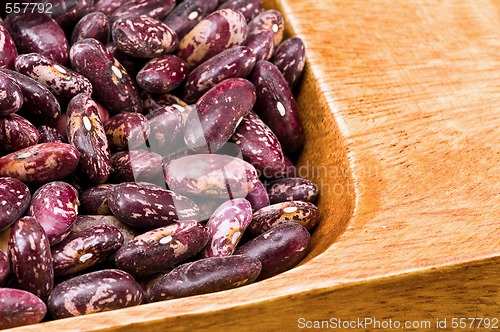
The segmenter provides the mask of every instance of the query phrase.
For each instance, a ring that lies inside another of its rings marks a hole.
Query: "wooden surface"
[[[301,164],[307,166],[307,175],[324,187],[320,203],[324,218],[313,239],[313,250],[303,265],[274,278],[235,290],[191,298],[181,299],[17,329],[21,331],[56,330],[158,331],[207,330],[289,330],[298,328],[298,320],[361,319],[434,321],[446,318],[450,330],[452,317],[500,317],[500,3],[485,0],[441,1],[396,1],[282,0],[266,2],[283,10],[290,32],[303,38],[308,52],[307,71],[299,99],[308,136]],[[331,172],[326,176],[317,174],[322,166]]]

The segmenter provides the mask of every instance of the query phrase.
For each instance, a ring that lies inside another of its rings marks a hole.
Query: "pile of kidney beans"
[[[260,0],[98,0],[60,1],[51,1],[50,14],[29,10],[7,15],[0,24],[0,288],[0,329],[67,317],[122,308],[151,302],[231,289],[273,276],[296,266],[309,251],[310,233],[321,217],[315,204],[319,188],[309,180],[297,177],[292,161],[304,144],[304,134],[292,92],[304,69],[305,49],[299,37],[283,40],[284,20],[277,10],[264,10]]]

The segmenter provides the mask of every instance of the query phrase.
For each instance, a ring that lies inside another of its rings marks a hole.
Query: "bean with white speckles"
[[[117,150],[123,150],[132,149],[141,146],[146,140],[150,132],[150,129],[147,118],[143,115],[138,113],[121,113],[115,115],[108,119],[104,124],[106,135],[109,142],[110,148]]]
[[[231,8],[240,11],[244,16],[248,23],[256,16],[264,10],[262,0],[228,0],[218,6],[217,10],[227,8]]]
[[[38,143],[58,142],[65,143],[67,142],[65,138],[54,128],[46,125],[42,125],[37,128],[39,136]]]
[[[256,63],[251,79],[256,89],[257,98],[255,106],[255,111],[277,136],[281,144],[284,153],[287,154],[297,151],[304,143],[304,133],[295,100],[288,84],[277,67],[272,63],[263,60]]]
[[[113,56],[101,42],[91,38],[87,38],[73,44],[70,50],[70,61],[73,68],[88,79],[92,84],[96,98],[111,114],[115,114],[125,112],[142,112],[142,101],[136,88],[135,84],[125,69]]]
[[[252,208],[250,202],[243,198],[239,198],[230,200],[222,204],[213,214],[207,222],[207,226],[209,233],[209,241],[201,253],[201,257],[205,258],[210,257],[230,256],[236,248],[245,230],[252,220]]]
[[[67,113],[67,132],[68,142],[76,147],[80,153],[80,159],[78,168],[84,176],[94,183],[98,184],[103,183],[108,179],[111,169],[111,157],[108,142],[104,128],[99,116],[97,103],[92,100],[90,96],[85,94],[79,94],[72,99],[68,106]]]
[[[61,242],[69,233],[73,224],[76,220],[79,203],[78,197],[78,193],[75,188],[66,182],[58,181],[54,181],[41,186],[33,195],[29,209],[28,215],[33,216],[43,228],[51,245]]]
[[[71,30],[74,26],[80,19],[91,11],[94,4],[94,0],[49,0],[48,2],[52,4],[51,12],[51,16],[63,29],[72,31]]]
[[[146,229],[152,229],[165,226],[179,221],[195,219],[198,214],[198,208],[194,202],[183,196],[178,195],[171,191],[152,184],[146,183],[125,182],[114,187],[108,199],[109,206],[114,215],[123,222],[135,227]]]
[[[130,2],[130,0],[96,0],[94,7],[94,12],[101,12],[108,16],[112,14],[115,11],[122,5],[128,2]]]
[[[151,151],[152,151],[162,156],[166,156],[178,151],[176,150],[180,147],[175,144],[179,138],[183,139],[181,134],[181,130],[183,127],[183,119],[182,114],[176,106],[164,106],[152,111],[146,115],[150,128],[150,133],[148,140]]]
[[[53,318],[57,319],[113,310],[134,306],[141,304],[143,299],[143,293],[139,284],[135,281],[131,275],[123,271],[115,269],[108,269],[89,273],[72,278],[61,283],[56,286],[50,295],[47,302],[49,311]]]
[[[264,185],[260,180],[258,183],[256,183],[255,189],[246,196],[246,198],[251,204],[253,212],[254,211],[258,210],[266,206],[270,206],[270,202],[268,194],[266,189]]]
[[[18,84],[11,77],[4,73],[5,72],[0,71],[0,116],[8,115],[18,111],[23,104],[23,97],[22,90]]]
[[[158,280],[150,290],[149,295],[151,302],[216,292],[235,288],[250,284],[255,281],[259,274],[262,266],[258,259],[251,257],[241,255],[239,256],[215,257],[206,258],[193,262],[182,264]]]
[[[264,30],[257,34],[249,35],[246,41],[245,46],[252,50],[255,55],[257,61],[264,60],[268,60],[272,57],[275,50],[274,39],[274,33],[270,30]]]
[[[172,94],[167,93],[165,94],[152,94],[144,93],[143,98],[144,106],[146,114],[148,114],[154,111],[162,108],[166,106],[172,106],[176,108],[181,114],[184,124],[188,115],[192,109],[192,105],[189,105],[178,97]]]
[[[310,233],[302,226],[295,223],[286,223],[277,226],[246,243],[235,251],[234,255],[244,255],[256,258],[262,263],[262,270],[258,278],[260,280],[268,278],[288,270],[297,265],[307,254],[310,248]]]
[[[29,292],[17,289],[9,288],[0,288],[0,318],[0,329],[6,329],[21,326],[39,323],[45,316],[47,311],[47,307],[43,301],[33,294]]]
[[[7,30],[0,21],[0,68],[12,69],[14,67],[14,63],[15,59],[18,55],[17,49],[15,44],[12,38]]]
[[[310,230],[318,223],[320,218],[319,209],[313,204],[309,202],[297,201],[285,201],[287,202],[276,203],[262,208],[254,212],[252,221],[248,229],[248,233],[255,235],[261,234],[281,224],[290,222],[297,223],[309,230]]]
[[[124,244],[130,241],[137,236],[143,232],[122,222],[114,216],[108,215],[81,215],[81,214],[77,216],[77,219],[72,228],[72,232],[75,233],[83,231],[87,229],[91,229],[97,226],[105,225],[112,226],[118,229],[122,234],[124,238]]]
[[[17,288],[31,292],[43,300],[46,300],[54,285],[54,278],[53,265],[49,241],[42,226],[33,217],[25,216],[14,223],[10,235],[8,246],[12,270],[15,282]]]
[[[156,94],[166,93],[178,87],[186,78],[188,74],[188,69],[186,63],[180,58],[174,55],[167,54],[155,58],[149,61],[139,72],[136,78],[138,84],[146,91],[150,93],[158,93]]]
[[[38,142],[39,136],[38,131],[34,125],[26,119],[16,114],[11,114],[0,118],[0,143],[2,143],[3,147],[6,151],[17,151],[28,147],[34,145]]]
[[[245,17],[239,11],[232,9],[222,9],[212,13],[202,20],[187,34],[182,39],[179,44],[178,55],[185,60],[191,69],[219,53],[234,46],[242,45],[245,41],[247,36],[247,25]]]
[[[191,29],[195,27],[198,22],[216,9],[218,2],[217,0],[184,0],[175,7],[167,16],[163,21],[165,23],[175,31],[181,40]]]
[[[80,210],[81,212],[93,215],[113,215],[109,208],[107,200],[110,193],[115,184],[101,184],[99,185],[90,187],[83,192],[80,196],[80,201],[81,205]]]
[[[158,228],[139,235],[120,248],[116,254],[115,261],[117,267],[132,274],[134,276],[144,276],[166,271],[173,266],[182,262],[189,258],[193,257],[204,248],[208,240],[208,232],[205,226],[200,222],[187,220],[164,227]]]
[[[41,184],[64,178],[73,172],[77,167],[80,156],[80,154],[76,148],[69,144],[54,142],[48,143],[40,143],[4,156],[0,158],[0,176],[7,176],[16,178],[29,185]]]
[[[284,32],[284,28],[285,24],[284,19],[282,15],[279,11],[271,9],[262,12],[252,19],[248,24],[248,36],[259,34],[264,30],[268,30],[274,32],[274,45],[276,46],[280,44],[283,38]]]
[[[291,38],[284,41],[277,47],[272,59],[271,60],[282,73],[290,88],[294,87],[300,78],[305,66],[305,47],[303,42],[300,38],[297,37]]]
[[[93,90],[91,83],[87,78],[72,70],[55,62],[47,57],[40,54],[31,53],[21,55],[16,59],[15,66],[17,71],[34,79],[49,89],[62,105],[66,106],[73,97],[80,93],[85,93],[91,95]]]
[[[131,78],[135,78],[139,71],[148,59],[141,59],[132,57],[122,52],[116,45],[116,44],[112,42],[107,43],[105,47],[108,51],[112,57],[114,57],[123,67]]]
[[[110,21],[112,23],[120,19],[133,19],[141,16],[145,16],[161,20],[167,15],[171,12],[175,5],[176,1],[174,0],[130,0],[125,2],[110,15],[109,14]]]
[[[251,50],[244,46],[237,46],[224,51],[214,56],[198,66],[194,70],[189,73],[184,86],[183,95],[183,100],[189,103],[194,103],[208,90],[224,80],[230,78],[244,78],[248,76],[256,63],[255,56]]]
[[[255,102],[255,88],[249,81],[239,78],[232,78],[223,81],[216,85],[205,93],[198,101],[195,105],[194,110],[189,115],[185,125],[184,138],[187,146],[194,151],[204,153],[209,153],[214,152],[221,148],[228,140],[234,132],[242,118],[250,112]]]
[[[0,232],[11,225],[24,214],[30,203],[31,199],[31,195],[27,186],[22,182],[14,178],[8,177],[0,177]]]
[[[71,44],[87,38],[93,38],[99,41],[104,44],[108,43],[111,37],[111,29],[109,21],[108,16],[101,12],[97,11],[88,14],[82,17],[75,26],[72,31],[71,40]]]
[[[272,204],[288,201],[297,201],[314,202],[318,195],[318,186],[311,181],[303,178],[299,178],[291,177],[292,178],[287,178],[275,180],[269,183],[268,190],[270,200]]]
[[[52,248],[52,252],[54,271],[55,276],[64,276],[86,270],[90,267],[105,261],[108,257],[119,249],[122,245],[124,241],[123,235],[117,228],[107,225],[101,225],[78,232],[73,232],[60,243]]]
[[[160,183],[164,183],[163,172],[163,158],[158,153],[142,150],[136,150],[132,151],[122,151],[114,153],[111,157],[112,169],[112,173],[111,175],[114,181],[119,182],[131,182],[136,181],[141,182]]]
[[[10,265],[7,257],[4,253],[4,252],[0,250],[0,287],[1,287],[6,284],[10,274]]]

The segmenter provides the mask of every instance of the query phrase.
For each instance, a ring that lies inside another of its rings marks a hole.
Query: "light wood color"
[[[314,235],[312,252],[300,266],[274,278],[235,290],[141,306],[129,309],[46,323],[15,330],[27,331],[51,330],[160,331],[227,330],[249,331],[297,329],[299,317],[311,320],[374,318],[379,319],[432,321],[447,318],[450,331],[452,317],[500,317],[500,3],[486,0],[441,1],[427,0],[396,1],[382,0],[357,1],[325,0],[269,0],[266,5],[280,9],[285,13],[289,34],[303,37],[308,53],[307,68],[299,99],[308,139],[300,164],[309,166],[308,176],[322,185],[324,190],[320,201],[322,224]],[[313,174],[321,165],[333,172],[329,176]]]

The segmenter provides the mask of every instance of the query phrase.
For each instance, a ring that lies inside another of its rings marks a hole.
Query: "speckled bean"
[[[257,280],[260,280],[268,278],[288,270],[297,265],[308,253],[310,246],[310,234],[305,228],[298,224],[294,223],[286,223],[277,226],[246,243],[235,251],[234,255],[244,255],[256,258],[262,263],[262,270]]]
[[[253,191],[248,194],[245,198],[249,201],[252,207],[252,210],[255,211],[270,205],[270,201],[266,188],[263,183],[261,181],[257,182],[255,187]]]
[[[77,167],[80,155],[77,149],[71,145],[57,142],[37,144],[7,155],[0,158],[0,176],[8,176],[16,178],[30,185],[41,184],[56,180],[61,179],[72,173]]]
[[[0,232],[11,225],[24,214],[30,203],[31,199],[31,195],[27,186],[22,182],[14,178],[8,177],[0,177]]]
[[[47,307],[43,301],[33,294],[29,292],[17,289],[9,288],[0,288],[0,317],[3,317],[0,321],[0,329],[5,329],[34,324],[41,322],[45,316],[47,311]]]
[[[153,152],[142,150],[136,150],[132,151],[122,151],[114,153],[111,157],[112,171],[112,177],[115,182],[131,182],[135,181],[139,182],[164,183],[163,172],[163,158],[158,154]]]
[[[14,66],[14,62],[18,54],[16,46],[12,38],[7,30],[0,21],[0,68],[12,69]]]
[[[128,2],[130,2],[130,0],[97,0],[95,1],[94,10],[96,12],[101,12],[108,16],[110,15],[119,8],[119,7]]]
[[[4,21],[4,25],[8,30],[16,45],[19,53],[38,53],[45,56],[59,64],[63,65],[67,63],[69,46],[64,32],[57,22],[48,15],[41,13],[28,11],[24,13],[13,13],[8,15]]]
[[[27,216],[20,219],[14,223],[10,235],[8,246],[12,270],[17,288],[33,293],[41,299],[45,301],[54,286],[54,279],[53,266],[49,242],[44,230],[35,218]]]
[[[248,36],[259,34],[264,30],[271,30],[274,34],[274,45],[276,46],[280,44],[283,38],[284,32],[284,19],[281,13],[277,10],[271,9],[262,12],[252,19],[248,24]]]
[[[83,192],[80,196],[80,204],[81,202],[80,212],[81,212],[93,215],[112,215],[107,202],[108,197],[111,191],[115,184],[102,184],[90,187]]]
[[[23,104],[23,97],[22,90],[15,80],[10,77],[6,74],[0,70],[0,116],[7,115],[11,114],[19,110]]]
[[[297,201],[314,202],[318,195],[318,186],[311,181],[303,178],[299,178],[291,177],[292,178],[287,178],[275,180],[269,183],[268,190],[269,197],[272,204],[288,201]]]
[[[10,265],[6,255],[5,255],[3,251],[0,250],[0,287],[1,287],[6,284],[10,274]]]
[[[148,114],[152,112],[165,106],[174,106],[181,114],[184,124],[188,115],[192,109],[192,105],[189,105],[182,100],[178,97],[172,94],[167,93],[165,94],[152,94],[144,93],[143,98],[145,112]]]
[[[110,215],[81,215],[81,214],[77,216],[77,219],[72,228],[72,233],[80,232],[88,229],[92,229],[98,226],[105,225],[112,226],[118,229],[122,234],[124,239],[123,243],[126,244],[127,243],[137,236],[143,232],[122,222],[114,216]]]
[[[105,46],[111,56],[115,58],[123,67],[131,78],[135,78],[139,71],[148,59],[144,59],[134,58],[126,54],[119,50],[115,43],[111,41]]]
[[[180,220],[190,220],[197,217],[198,209],[194,202],[183,196],[178,195],[171,191],[162,188],[156,185],[145,183],[126,182],[117,185],[113,189],[108,199],[109,206],[114,215],[123,222],[135,227],[146,229],[152,229],[165,226]]]
[[[166,156],[177,151],[177,144],[173,144],[181,135],[181,130],[183,127],[183,121],[182,114],[177,107],[171,106],[164,106],[152,111],[146,115],[150,129],[150,133],[148,139],[149,146],[152,151],[162,156]]]
[[[68,30],[73,28],[74,26],[80,19],[91,11],[94,4],[94,0],[49,0],[48,2],[53,4],[51,11],[51,16],[63,29]]]
[[[78,276],[65,281],[57,285],[48,298],[48,308],[51,316],[57,319],[113,310],[134,306],[141,304],[143,299],[143,293],[138,283],[134,280],[132,276],[123,271],[115,269],[107,269]]]
[[[251,35],[248,36],[245,44],[255,55],[257,61],[264,60],[268,60],[272,57],[275,50],[274,39],[274,35],[273,31],[269,30],[262,30],[260,33]]]
[[[303,42],[300,38],[297,37],[291,38],[284,41],[277,47],[272,59],[271,60],[282,73],[290,88],[294,87],[298,81],[305,67],[305,47]]]
[[[221,3],[217,9],[218,10],[226,8],[231,8],[240,11],[244,16],[248,23],[252,19],[264,10],[262,0],[229,0]]]
[[[250,202],[243,198],[229,200],[224,203],[215,211],[207,222],[207,226],[209,234],[209,240],[207,244],[199,255],[204,258],[212,257],[229,256],[234,252],[245,230],[252,220],[252,208]]]
[[[216,9],[218,1],[216,0],[185,0],[177,4],[177,5],[167,16],[163,21],[177,33],[179,39],[182,39],[189,31],[195,27],[198,22]]]
[[[120,19],[133,19],[142,16],[146,16],[160,20],[161,20],[167,16],[175,6],[175,0],[131,0],[124,3],[109,16],[111,22],[114,22]]]
[[[186,78],[188,74],[188,69],[186,63],[180,58],[174,55],[166,55],[157,57],[149,61],[138,73],[136,79],[138,84],[146,91],[150,93],[166,93],[178,87]]]
[[[286,81],[277,67],[268,61],[260,61],[256,63],[251,79],[256,89],[257,98],[255,106],[255,111],[277,136],[281,144],[284,153],[289,154],[299,149],[304,144],[304,133],[294,97]]]
[[[247,26],[245,17],[240,12],[233,9],[222,9],[212,13],[203,19],[188,33],[183,37],[179,44],[178,55],[185,60],[189,68],[193,68],[217,54],[234,46],[243,45],[247,36]]]
[[[39,136],[38,131],[34,125],[24,118],[16,114],[11,114],[0,118],[0,142],[5,150],[10,152],[20,150],[36,144],[38,142]]]
[[[113,116],[104,123],[105,132],[111,149],[118,150],[123,150],[132,149],[141,146],[146,140],[150,133],[150,129],[147,118],[143,115],[138,113],[121,113]]]
[[[208,239],[208,232],[205,226],[199,222],[194,221],[185,221],[167,226],[158,228],[142,234],[136,237],[118,250],[115,257],[115,262],[117,267],[130,273],[135,276],[144,276],[162,272],[179,263],[195,255],[202,250],[207,243]]]
[[[115,114],[125,112],[142,112],[142,101],[133,81],[125,69],[99,41],[91,38],[87,38],[73,44],[70,50],[70,59],[72,67],[78,72],[88,78],[92,84],[96,98],[111,114]]]
[[[249,81],[239,78],[232,78],[223,81],[212,88],[203,95],[195,105],[194,111],[190,113],[186,122],[185,127],[184,138],[187,146],[195,152],[210,153],[218,150],[227,142],[243,117],[250,112],[255,102],[255,88]]]
[[[78,232],[73,232],[60,243],[52,248],[52,252],[54,271],[55,276],[65,276],[85,270],[90,267],[105,261],[108,257],[116,251],[122,246],[124,239],[123,235],[117,228],[107,225],[100,225]]]
[[[255,281],[259,274],[262,266],[258,259],[245,256],[228,256],[226,257],[212,257],[198,260],[198,261],[186,263],[179,266],[161,278],[154,284],[149,293],[151,302],[203,294],[231,289],[247,285]]]
[[[93,38],[104,44],[106,44],[110,41],[111,37],[111,27],[107,15],[101,12],[97,11],[95,12],[89,13],[82,17],[75,26],[72,31],[71,40],[71,45],[81,40],[88,38]]]
[[[318,208],[312,203],[300,201],[288,201],[286,202],[276,203],[262,208],[254,212],[252,221],[248,229],[249,234],[259,235],[281,224],[289,222],[297,223],[309,230],[310,230],[319,222],[320,216]]]
[[[67,142],[65,138],[59,133],[57,129],[50,127],[46,125],[43,125],[37,128],[39,136],[38,143],[58,142],[65,143]]]

